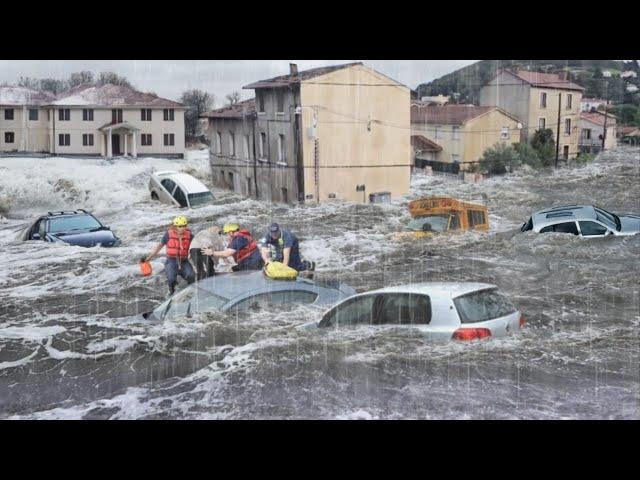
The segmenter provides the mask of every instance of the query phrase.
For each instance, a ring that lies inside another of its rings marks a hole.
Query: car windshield
[[[221,311],[223,306],[228,302],[228,299],[219,296],[202,289],[195,287],[188,287],[177,294],[162,304],[153,311],[154,316],[160,320],[174,319],[180,317],[190,318],[193,313],[207,311]]]
[[[612,229],[619,231],[621,226],[620,222],[616,215],[610,213],[598,208],[595,208],[596,218],[601,222],[608,226]]]
[[[512,314],[516,311],[515,307],[502,295],[495,289],[489,289],[470,293],[454,299],[454,303],[459,314],[462,323],[470,323],[481,322],[498,318]]]
[[[209,203],[213,200],[213,196],[211,192],[207,191],[208,192],[193,193],[188,195],[189,199],[189,202],[192,207],[201,205]]]
[[[50,219],[50,233],[59,233],[80,230],[87,230],[100,228],[101,224],[96,219],[89,215],[79,215],[75,216],[70,216]]]
[[[435,215],[423,216],[412,219],[407,226],[408,230],[413,231],[425,231],[444,232],[447,227],[449,219],[449,214],[442,215]]]

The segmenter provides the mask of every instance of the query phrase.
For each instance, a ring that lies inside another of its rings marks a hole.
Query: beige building
[[[593,153],[599,153],[603,148],[603,138],[604,140],[604,150],[615,148],[617,144],[617,121],[616,117],[610,114],[606,114],[606,126],[605,123],[605,116],[604,112],[596,111],[591,112],[583,112],[580,116],[580,142],[579,144],[580,152]]]
[[[468,168],[479,160],[486,149],[500,143],[513,144],[520,142],[520,129],[522,125],[518,119],[495,106],[454,105],[436,106],[413,102],[411,110],[411,131],[415,162],[418,167],[431,166],[434,170],[455,173]]]
[[[50,112],[46,105],[55,100],[54,96],[46,92],[41,92],[21,87],[0,87],[0,152],[31,152],[42,153],[49,152],[49,134]]]
[[[385,192],[394,197],[409,193],[411,164],[410,135],[410,89],[361,63],[352,63],[301,71],[292,63],[289,74],[256,82],[243,88],[255,90],[255,100],[207,113],[210,122],[212,175],[217,186],[231,188],[240,193],[275,202],[317,202],[336,201],[369,202],[373,195]]]
[[[481,106],[497,106],[517,118],[523,123],[522,136],[523,140],[530,140],[537,129],[551,129],[554,133],[554,141],[559,137],[560,154],[564,159],[576,157],[578,150],[580,131],[579,125],[583,87],[569,81],[565,76],[515,69],[506,69],[499,71],[480,91],[480,102]]]
[[[46,153],[56,155],[79,155],[112,157],[117,156],[173,156],[182,157],[184,153],[184,106],[180,103],[137,91],[129,87],[108,84],[100,87],[90,86],[81,86],[56,97],[42,98],[37,105],[38,114],[34,113],[34,93],[18,95],[13,87],[0,87],[0,98],[9,97],[17,98],[22,104],[14,107],[12,122],[5,120],[7,113],[0,113],[0,128],[3,132],[2,140],[14,139],[13,145],[3,142],[0,146],[4,152]],[[9,93],[2,94],[3,89],[14,89]],[[2,109],[6,111],[10,107],[2,105]],[[11,132],[12,136],[3,133]]]

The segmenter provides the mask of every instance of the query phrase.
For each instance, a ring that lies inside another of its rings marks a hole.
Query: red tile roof
[[[426,137],[422,135],[411,135],[411,145],[419,150],[426,151],[441,151],[442,147],[436,143]]]
[[[363,62],[354,62],[345,64],[315,68],[301,71],[296,75],[293,76],[289,74],[258,81],[243,87],[243,89],[251,89],[270,88],[286,86],[299,83],[302,81],[306,80],[349,67],[357,65],[363,65]]]
[[[255,115],[256,111],[255,102],[255,97],[232,105],[206,112],[200,115],[200,118],[236,118],[240,119],[246,117]]]
[[[461,125],[472,119],[498,108],[494,106],[481,106],[467,105],[449,104],[444,106],[422,105],[414,102],[411,107],[411,123],[442,124]]]
[[[507,69],[508,72],[533,86],[538,87],[574,90],[584,91],[584,88],[570,81],[563,79],[557,74],[551,74],[525,70],[512,71]]]
[[[596,112],[583,112],[579,115],[581,119],[586,120],[601,126],[604,126],[605,117],[604,113]],[[607,125],[616,125],[616,117],[610,114],[607,114],[608,119],[607,120]]]

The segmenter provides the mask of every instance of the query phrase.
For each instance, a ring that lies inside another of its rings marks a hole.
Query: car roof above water
[[[208,192],[209,190],[204,184],[194,177],[188,174],[175,171],[162,171],[153,174],[160,179],[169,178],[175,182],[180,184],[183,188],[187,190],[187,194]]]
[[[532,215],[534,224],[537,226],[548,224],[556,223],[563,220],[571,221],[580,220],[592,220],[597,218],[595,210],[592,205],[564,205],[550,208],[536,212]]]
[[[435,298],[455,298],[475,291],[499,288],[495,285],[486,283],[466,282],[423,282],[397,286],[388,287],[372,291],[365,293],[404,293],[425,294]]]

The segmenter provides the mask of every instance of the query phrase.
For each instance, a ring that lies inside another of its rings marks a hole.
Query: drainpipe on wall
[[[256,149],[255,126],[255,119],[252,119],[252,127],[251,125],[252,133],[253,155],[254,184],[255,194],[256,201],[259,199],[259,194],[257,176],[257,162]]]
[[[301,203],[305,203],[304,172],[303,164],[302,145],[300,122],[300,118],[302,114],[302,109],[294,108],[294,155],[296,159],[296,175],[298,194],[298,201]],[[292,92],[294,100],[294,105],[296,105],[296,100],[295,91],[292,87]],[[300,91],[298,88],[298,102],[301,102]]]

